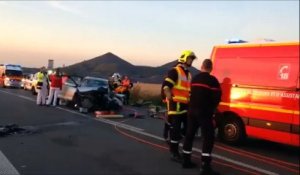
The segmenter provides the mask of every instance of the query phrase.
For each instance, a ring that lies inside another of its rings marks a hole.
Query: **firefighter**
[[[40,71],[37,74],[37,82],[36,86],[38,94],[37,95],[37,99],[36,103],[41,106],[46,105],[46,97],[48,93],[47,90],[48,92],[48,81],[45,67],[41,67]]]
[[[122,85],[124,89],[122,93],[125,95],[125,104],[129,104],[130,90],[130,89],[132,85],[132,84],[129,78],[127,78],[129,77],[125,75],[121,82],[121,87]]]
[[[114,89],[115,89],[121,85],[121,75],[118,73],[114,73],[111,78],[112,78],[113,88]]]
[[[197,165],[191,161],[191,156],[194,137],[197,130],[200,125],[201,129],[201,133],[203,140],[201,159],[202,163],[201,174],[219,174],[212,170],[211,166],[211,162],[212,158],[211,155],[214,143],[214,129],[215,129],[213,116],[216,109],[221,99],[221,90],[220,85],[218,81],[214,76],[210,75],[213,67],[211,59],[205,59],[201,66],[200,73],[193,77],[191,84],[191,93],[188,114],[188,120],[187,131],[184,142],[183,149],[183,161],[182,168],[192,168]]]
[[[163,92],[166,98],[168,119],[170,123],[170,143],[169,147],[171,154],[171,160],[178,162],[181,162],[182,159],[178,149],[179,143],[181,139],[181,125],[183,124],[184,128],[186,128],[187,113],[189,100],[190,90],[191,75],[188,69],[192,64],[193,60],[196,58],[195,53],[189,50],[184,50],[178,60],[177,65],[170,70],[165,78],[162,86],[163,88]]]

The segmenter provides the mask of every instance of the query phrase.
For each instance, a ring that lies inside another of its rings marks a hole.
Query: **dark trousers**
[[[199,127],[201,127],[201,137],[203,138],[202,151],[202,162],[208,164],[210,164],[211,160],[211,155],[210,157],[213,148],[214,142],[214,127],[212,117],[212,113],[211,115],[195,116],[188,116],[187,127],[187,131],[184,142],[183,149],[184,151],[191,152],[195,135]],[[209,156],[206,155],[210,154],[209,155]]]
[[[185,113],[183,114],[169,115],[170,124],[170,137],[171,141],[179,142],[180,141],[182,137],[182,136],[180,135],[185,134],[187,126],[187,114]],[[183,124],[183,129],[182,127]]]
[[[130,92],[131,91],[127,90],[125,91],[124,92],[125,98],[125,102],[123,103],[128,104],[129,104]]]
[[[166,122],[164,124],[163,136],[165,140],[171,139],[170,138],[170,124]]]
[[[171,138],[170,134],[170,130],[172,126],[171,125],[171,119],[173,115],[168,115],[170,116],[166,116],[164,125],[163,136],[166,140]],[[184,120],[180,126],[180,137],[179,141],[182,137],[183,136],[185,136],[187,125],[187,121],[185,118]]]

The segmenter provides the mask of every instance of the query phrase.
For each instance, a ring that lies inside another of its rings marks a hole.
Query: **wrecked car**
[[[116,111],[121,109],[123,105],[124,98],[122,95],[114,93],[109,87],[107,79],[100,78],[96,77],[92,77],[88,76],[82,79],[83,78],[73,76],[69,76],[65,83],[63,85],[61,92],[58,96],[62,104],[70,105],[77,108],[82,112],[88,112],[98,110],[112,111]]]

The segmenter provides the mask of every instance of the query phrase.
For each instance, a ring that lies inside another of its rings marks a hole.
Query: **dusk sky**
[[[182,50],[188,49],[193,50],[199,59],[193,64],[197,69],[204,58],[208,58],[214,45],[226,44],[226,39],[238,38],[252,42],[260,40],[264,38],[282,42],[299,41],[299,1],[275,1],[0,1],[0,63],[10,63],[19,64],[25,67],[36,67],[47,66],[47,59],[53,59],[55,67],[72,64],[93,58],[106,53],[111,52],[135,65],[159,66],[174,60],[178,58]]]

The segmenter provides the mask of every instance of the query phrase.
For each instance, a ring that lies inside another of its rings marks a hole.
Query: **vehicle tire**
[[[80,105],[78,104],[79,102],[79,97],[77,93],[75,93],[73,97],[72,101],[69,102],[68,100],[66,105],[72,107],[72,108],[76,108]]]
[[[91,110],[94,105],[91,99],[86,97],[84,98],[82,98],[81,101],[81,107],[86,108],[89,112]]]
[[[219,126],[218,135],[221,140],[222,141],[229,144],[236,145],[243,143],[246,138],[245,129],[244,123],[243,123],[241,119],[235,116],[227,116],[229,117],[224,116]]]

